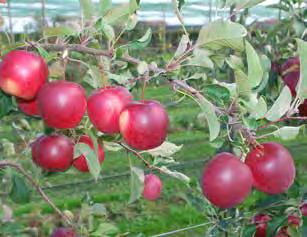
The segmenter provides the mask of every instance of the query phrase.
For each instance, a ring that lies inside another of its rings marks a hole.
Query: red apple
[[[300,207],[301,212],[303,216],[307,216],[307,203],[303,203]]]
[[[73,229],[61,227],[56,229],[52,232],[51,237],[77,237],[77,235]]]
[[[40,114],[44,121],[49,127],[61,129],[69,128],[73,128],[77,126],[80,122],[84,115],[86,111],[86,95],[84,89],[78,84],[73,82],[63,81],[55,81],[46,84],[42,87],[38,95],[38,105]]]
[[[153,201],[159,198],[161,194],[162,188],[162,183],[159,177],[153,174],[147,174],[149,175],[145,175],[143,197],[148,200]]]
[[[160,146],[164,142],[166,138],[169,121],[168,115],[164,108],[158,101],[148,100],[143,100],[145,101],[133,102],[126,106],[120,115],[120,131],[123,137],[127,144],[133,148],[140,150],[145,150],[154,148]]]
[[[32,157],[33,162],[37,165],[39,165],[39,158],[38,160],[39,155],[38,151],[39,147],[39,144],[43,137],[44,139],[45,135],[42,135],[37,138],[36,139],[33,143],[32,141],[31,147]]]
[[[14,50],[4,56],[2,63],[0,65],[0,88],[8,94],[28,100],[33,99],[37,94],[42,85],[45,83],[48,77],[48,68],[43,58],[37,55],[30,52],[19,50]]]
[[[89,172],[89,169],[86,158],[84,155],[80,155],[80,156],[74,159],[73,164],[75,168],[82,172]],[[81,136],[78,142],[80,143],[84,143],[88,145],[94,150],[94,146],[93,142],[89,136],[84,135],[82,136]],[[99,161],[100,165],[104,160],[104,151],[101,145],[99,144],[98,143]]]
[[[103,88],[94,92],[88,99],[88,107],[87,109],[89,117],[94,126],[100,131],[104,133],[111,134],[120,132],[119,125],[119,117],[121,112],[126,105],[132,101],[132,96],[128,90],[123,87],[118,86],[116,87],[109,87]]]
[[[65,136],[61,135],[49,135],[42,138],[37,138],[40,139],[36,144],[36,141],[32,147],[33,161],[44,170],[53,172],[58,171],[64,171],[68,169],[71,165],[73,161],[73,145],[72,141]]]
[[[285,84],[286,85],[288,86],[290,90],[293,97],[297,96],[296,95],[296,87],[299,80],[300,74],[300,72],[298,71],[294,71],[290,72],[283,76],[282,78]]]
[[[237,157],[230,153],[223,152],[217,155],[208,163],[203,172],[202,179],[202,188],[204,196],[213,204],[218,207],[223,208],[230,208],[242,203],[249,194],[251,192],[253,181],[252,175],[249,167],[242,162]]]
[[[267,221],[268,223],[271,219],[271,217],[266,214],[258,214],[254,216],[252,220],[252,223],[256,225],[256,231],[254,237],[266,237],[267,225]]]
[[[264,143],[249,152],[246,159],[246,163],[250,168],[253,174],[254,182],[254,186],[261,191],[270,194],[279,194],[287,191],[294,181],[295,175],[295,167],[294,162],[291,155],[286,148],[279,144],[274,142],[267,142],[269,143]]]
[[[301,222],[301,218],[295,215],[289,215],[288,218],[288,225],[293,227],[297,227],[299,226]]]
[[[18,108],[25,114],[31,116],[39,116],[39,112],[38,108],[37,99],[35,98],[31,100],[25,100],[17,98]]]

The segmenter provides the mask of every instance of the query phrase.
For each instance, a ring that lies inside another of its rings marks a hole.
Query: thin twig
[[[268,123],[261,126],[259,126],[257,130],[260,130],[268,127],[277,123],[282,122],[289,120],[307,120],[307,117],[299,117],[301,116],[295,117],[291,117],[293,116],[289,117],[285,116],[285,117],[279,119]]]
[[[72,225],[71,220],[54,204],[42,189],[38,183],[31,177],[31,175],[26,172],[21,165],[15,163],[11,161],[6,160],[2,160],[1,162],[0,160],[0,168],[11,167],[15,169],[20,173],[27,179],[40,195],[55,211],[67,224]]]

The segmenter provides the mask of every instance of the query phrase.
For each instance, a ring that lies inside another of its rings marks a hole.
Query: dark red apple
[[[78,84],[73,82],[63,81],[55,81],[46,84],[42,87],[38,95],[38,105],[40,114],[44,121],[49,127],[61,129],[73,128],[77,126],[80,122],[84,115],[86,111],[86,95],[84,89]]]
[[[35,98],[31,100],[27,100],[19,99],[18,97],[17,101],[18,107],[24,114],[31,116],[39,116],[39,112],[38,108],[37,99]]]
[[[32,99],[37,95],[38,91],[41,87],[46,81],[48,77],[48,68],[43,58],[37,55],[30,52],[19,50],[14,50],[4,56],[2,63],[0,65],[0,88],[8,94],[28,100]]]
[[[120,115],[120,131],[123,137],[127,144],[133,148],[140,150],[145,150],[154,148],[160,146],[166,139],[169,121],[168,115],[164,108],[158,101],[150,100],[143,100],[145,101],[133,102],[126,106]]]
[[[267,225],[267,221],[268,223],[271,219],[271,217],[269,215],[265,214],[258,214],[254,216],[252,220],[252,223],[256,225],[256,231],[254,237],[266,237]]]
[[[118,86],[116,87],[109,87],[103,88],[94,92],[88,99],[88,105],[87,109],[89,117],[94,126],[100,131],[104,133],[111,134],[120,132],[119,125],[119,117],[121,112],[126,105],[132,101],[132,96],[128,90],[123,87]]]
[[[301,222],[301,218],[295,215],[289,215],[288,218],[288,225],[293,227],[297,227],[299,226]]]
[[[33,143],[32,141],[31,147],[32,157],[33,162],[37,165],[39,165],[39,158],[38,160],[39,155],[38,151],[39,147],[39,144],[43,137],[44,139],[45,135],[42,135],[37,138],[36,139]]]
[[[61,227],[56,229],[52,232],[51,237],[77,237],[77,235],[75,231],[73,229]]]
[[[291,57],[289,58],[282,64],[280,69],[282,76],[283,76],[289,73],[290,72],[296,71],[300,71],[300,62],[299,57]]]
[[[298,71],[294,71],[290,72],[283,76],[282,78],[285,84],[286,85],[288,86],[290,90],[293,97],[297,96],[296,95],[296,87],[299,80],[300,74],[300,72]]]
[[[89,172],[89,169],[86,158],[84,155],[82,155],[74,159],[73,164],[75,168],[82,172]],[[81,136],[78,142],[80,143],[84,143],[88,145],[93,149],[94,149],[94,145],[93,142],[89,136],[84,135],[82,136]],[[101,145],[99,143],[98,145],[99,159],[99,163],[102,163],[104,160],[104,151]]]
[[[249,167],[242,162],[237,157],[230,153],[223,152],[217,155],[208,163],[203,172],[202,178],[201,182],[203,193],[206,198],[213,204],[218,207],[223,208],[230,208],[242,203],[249,194],[251,192],[253,181],[252,175]]]
[[[294,181],[295,175],[295,167],[294,162],[291,155],[285,147],[280,144],[273,142],[267,142],[269,143],[264,143],[249,152],[246,159],[246,163],[250,168],[253,174],[254,182],[254,186],[261,191],[270,194],[279,194],[287,191]]]
[[[307,216],[307,203],[303,203],[300,207],[301,212],[303,216]]]
[[[148,200],[153,201],[159,198],[161,194],[162,188],[162,182],[159,177],[153,174],[147,174],[149,175],[145,175],[143,197]]]
[[[68,169],[71,165],[73,161],[73,154],[74,150],[73,148],[73,144],[71,140],[65,136],[61,135],[48,135],[50,136],[45,136],[33,144],[32,149],[32,153],[34,156],[32,157],[35,163],[40,166],[44,170],[53,172],[60,171],[64,171]]]

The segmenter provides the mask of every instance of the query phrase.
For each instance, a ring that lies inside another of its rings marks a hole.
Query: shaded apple
[[[133,148],[140,150],[145,150],[154,148],[160,146],[166,139],[169,122],[168,115],[164,108],[158,101],[150,100],[145,100],[143,101],[133,102],[126,106],[120,115],[120,131],[123,137],[127,144]]]
[[[46,83],[41,89],[38,95],[38,106],[40,114],[44,121],[49,127],[61,129],[74,128],[79,124],[83,117],[86,111],[86,95],[84,89],[78,84],[73,82],[63,81],[53,81],[55,82]]]
[[[21,50],[14,50],[5,55],[0,65],[0,88],[8,94],[28,100],[33,99],[37,94],[42,85],[47,81],[48,77],[48,69],[47,65],[42,57],[33,53]]]
[[[223,152],[215,156],[206,166],[203,172],[201,183],[203,193],[206,198],[213,204],[218,207],[223,208],[231,208],[243,202],[246,197],[248,196],[251,191],[253,182],[252,174],[248,166],[241,162],[238,157],[230,153]]]
[[[89,172],[89,169],[86,158],[84,155],[80,155],[79,157],[75,158],[73,162],[73,166],[81,172]],[[94,150],[94,146],[93,142],[89,136],[88,136],[85,135],[81,136],[78,142],[79,143],[84,143],[88,145]],[[100,165],[104,160],[104,151],[101,145],[99,144],[98,143],[98,148],[99,156],[98,154],[99,160],[98,158]]]
[[[148,200],[153,201],[159,198],[161,194],[162,188],[162,182],[159,177],[153,174],[147,174],[149,175],[145,175],[143,197]]]
[[[253,174],[254,182],[254,186],[261,191],[270,194],[279,194],[287,191],[294,181],[295,175],[295,167],[293,159],[291,155],[285,147],[280,144],[273,142],[267,142],[269,143],[264,143],[249,152],[246,158],[246,163],[250,168]]]
[[[53,172],[62,171],[66,171],[71,165],[73,161],[73,154],[74,150],[73,148],[73,144],[71,140],[65,136],[61,135],[51,135],[36,139],[38,140],[34,143],[32,147],[32,158],[34,162],[44,170]]]
[[[102,88],[96,91],[89,97],[87,102],[88,106],[87,109],[89,117],[94,126],[100,131],[104,133],[111,134],[120,132],[119,125],[119,118],[120,114],[125,106],[132,101],[132,96],[128,90],[123,87],[118,86],[116,87],[110,87]]]
[[[17,101],[18,107],[23,113],[29,116],[39,116],[39,111],[37,101],[37,99],[35,98],[31,100],[24,100],[19,98],[15,101]]]

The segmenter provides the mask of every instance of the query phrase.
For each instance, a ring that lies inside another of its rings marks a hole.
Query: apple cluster
[[[243,162],[233,154],[224,152],[218,154],[208,163],[203,172],[202,179],[202,188],[204,196],[214,205],[221,208],[231,208],[243,202],[250,193],[253,187],[268,194],[279,194],[287,191],[294,181],[296,172],[294,162],[292,157],[288,150],[280,144],[273,142],[260,144],[249,152],[246,157],[245,162]]]
[[[164,108],[158,101],[148,100],[134,101],[132,95],[126,88],[119,86],[113,86],[101,88],[95,91],[87,98],[86,93],[82,86],[74,82],[60,80],[48,82],[48,66],[42,57],[33,53],[21,50],[14,50],[5,55],[0,65],[0,88],[6,93],[15,97],[21,111],[30,116],[40,116],[47,126],[56,129],[72,129],[78,126],[86,113],[94,126],[97,130],[106,134],[113,134],[120,133],[127,144],[132,148],[138,150],[146,150],[155,148],[161,145],[166,139],[169,122],[168,114]],[[73,166],[81,172],[90,172],[85,156],[81,155],[74,159],[74,141],[63,135],[55,134],[39,136],[32,144],[32,156],[33,162],[44,170],[51,172],[62,172]],[[159,197],[162,185],[161,181],[156,175],[146,175],[143,196],[151,201]],[[93,141],[87,135],[82,135],[76,142],[86,144],[94,150]],[[104,148],[99,144],[98,159],[101,164],[104,160]]]
[[[260,214],[255,215],[252,219],[251,223],[255,225],[256,227],[256,231],[254,235],[254,237],[265,237],[270,236],[267,234],[268,230],[268,224],[272,219],[270,215],[260,213]],[[287,225],[286,225],[279,227],[277,234],[273,237],[286,237],[290,236],[288,229],[289,227],[292,228],[298,228],[302,223],[301,217],[298,213],[292,213],[287,216]],[[303,203],[299,208],[301,216],[305,217],[307,216],[307,203]]]

